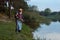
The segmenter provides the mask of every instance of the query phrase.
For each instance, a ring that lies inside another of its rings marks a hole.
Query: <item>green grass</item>
[[[27,25],[23,24],[23,27],[21,32],[16,34],[15,29],[16,27],[15,22],[8,22],[10,23],[6,22],[0,22],[0,40],[32,40],[32,38],[31,27],[30,29]]]

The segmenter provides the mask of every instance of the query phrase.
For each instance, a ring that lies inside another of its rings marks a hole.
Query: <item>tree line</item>
[[[56,12],[58,11],[51,12],[51,9],[50,8],[46,8],[44,11],[40,11],[40,13],[39,14],[48,18],[52,19],[54,21],[60,21],[60,11]]]

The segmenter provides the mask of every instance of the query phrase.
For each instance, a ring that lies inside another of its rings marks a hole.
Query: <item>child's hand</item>
[[[23,22],[24,22],[23,18],[22,21]]]
[[[22,19],[18,19],[23,22],[25,21]]]

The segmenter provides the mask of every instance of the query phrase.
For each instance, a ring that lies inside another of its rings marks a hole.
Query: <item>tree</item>
[[[60,11],[58,13],[60,16]]]
[[[44,11],[44,12],[46,15],[45,16],[49,15],[51,12],[50,8],[46,8]]]
[[[38,11],[38,10],[37,6],[33,5],[34,6],[29,6],[29,10],[32,11]]]
[[[0,0],[0,11],[4,11],[4,0]]]
[[[7,5],[6,2],[8,1],[9,2],[9,13],[8,13],[9,15],[8,15],[10,19],[10,5],[11,3],[10,2],[11,0],[0,0],[0,11],[5,11],[5,7]],[[8,11],[7,12],[8,12]]]
[[[28,9],[28,6],[26,1],[22,0],[15,0],[13,1],[15,10],[18,10],[20,7],[24,9],[24,10]]]
[[[45,16],[44,10],[43,12],[42,10],[39,14],[43,16]]]

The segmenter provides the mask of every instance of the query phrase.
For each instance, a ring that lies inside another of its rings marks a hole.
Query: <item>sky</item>
[[[31,0],[27,2],[29,6],[30,5],[36,5],[38,8],[38,10],[42,11],[47,8],[49,8],[53,11],[60,11],[60,0]]]

